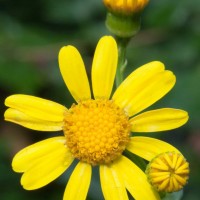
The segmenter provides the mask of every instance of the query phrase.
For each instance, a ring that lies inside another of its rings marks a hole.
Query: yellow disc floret
[[[90,100],[79,102],[78,105],[73,105],[65,115],[64,120],[64,132],[66,139],[66,143],[68,147],[74,156],[78,159],[82,161],[93,165],[109,163],[117,158],[124,150],[129,140],[130,132],[130,125],[128,119],[128,117],[123,110],[118,107],[112,100],[106,100],[98,99],[96,100]]]
[[[159,155],[152,160],[149,164],[146,171],[148,178],[151,183],[158,191],[169,192],[174,192],[180,190],[184,187],[187,182],[189,174],[189,164],[181,154],[174,152],[167,152]]]

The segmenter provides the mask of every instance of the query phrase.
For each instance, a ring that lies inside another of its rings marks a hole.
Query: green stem
[[[126,48],[130,39],[131,38],[116,38],[118,46],[118,63],[116,75],[116,87],[117,87],[122,83],[124,76],[123,78],[125,68],[126,68],[127,63],[126,58]]]

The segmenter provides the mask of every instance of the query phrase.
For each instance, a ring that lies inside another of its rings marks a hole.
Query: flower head
[[[79,161],[70,177],[64,193],[64,199],[71,200],[83,200],[86,198],[91,179],[93,165],[98,165],[102,190],[106,200],[117,199],[128,199],[126,188],[136,200],[159,200],[159,195],[147,180],[144,172],[128,158],[122,154],[125,149],[149,161],[158,154],[168,151],[179,152],[176,148],[162,141],[148,137],[137,136],[132,137],[130,132],[151,132],[168,130],[176,128],[184,124],[189,119],[186,111],[170,108],[165,108],[148,111],[138,114],[164,96],[175,85],[175,77],[172,72],[165,70],[164,66],[161,62],[155,61],[147,64],[132,72],[116,90],[111,98],[110,98],[115,76],[117,64],[117,46],[115,40],[110,36],[105,36],[98,41],[92,65],[92,88],[94,99],[91,98],[91,92],[84,64],[78,50],[72,46],[67,46],[62,48],[59,53],[59,63],[60,69],[63,79],[76,102],[69,109],[64,106],[54,102],[33,96],[19,94],[10,96],[5,100],[5,104],[9,107],[5,113],[5,119],[31,129],[42,131],[56,131],[63,130],[64,135],[51,138],[31,145],[25,148],[16,154],[13,160],[12,165],[14,171],[23,173],[21,183],[26,190],[33,190],[45,186],[66,171],[75,158]]]

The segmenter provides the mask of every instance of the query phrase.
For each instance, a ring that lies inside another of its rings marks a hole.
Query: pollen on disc
[[[86,162],[93,165],[102,164],[108,163],[114,160],[120,155],[121,155],[130,139],[130,126],[128,117],[124,111],[120,108],[111,100],[105,100],[99,99],[97,100],[89,100],[80,102],[76,105],[74,104],[65,115],[64,120],[64,132],[66,139],[66,143],[68,147],[74,156],[81,161]]]

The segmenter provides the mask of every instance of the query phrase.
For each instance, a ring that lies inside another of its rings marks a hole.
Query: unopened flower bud
[[[146,171],[146,173],[151,184],[159,191],[164,192],[169,192],[167,193],[178,191],[182,189],[186,184],[189,176],[189,164],[186,160],[181,154],[174,152],[167,152],[160,154],[153,159],[152,160],[148,165]]]
[[[108,12],[106,20],[106,25],[109,31],[115,35],[122,38],[130,38],[134,36],[139,31],[140,27],[140,20],[141,22],[140,15],[141,12],[147,4],[149,0],[103,0],[104,4],[107,8]]]

